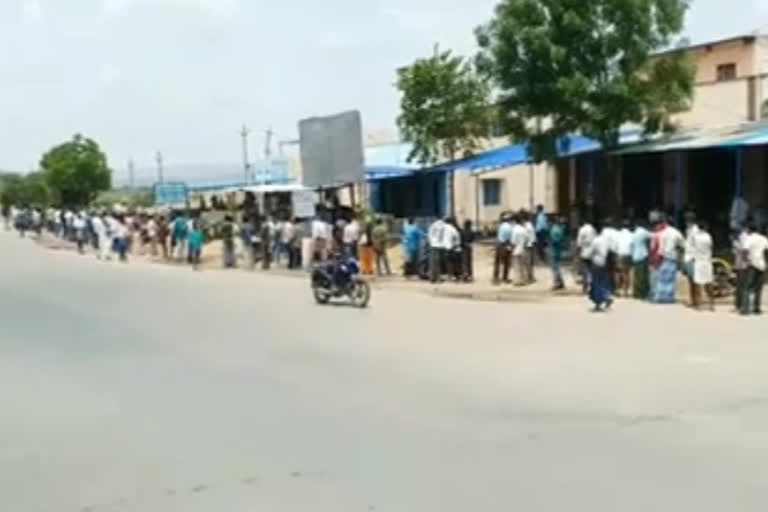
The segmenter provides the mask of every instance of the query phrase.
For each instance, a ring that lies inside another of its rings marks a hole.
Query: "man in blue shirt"
[[[509,283],[509,274],[511,259],[513,228],[507,215],[502,215],[500,219],[500,223],[497,230],[497,235],[494,264],[494,269],[493,282],[497,285],[500,281],[500,277],[503,277],[503,283]]]
[[[424,234],[420,227],[415,223],[414,219],[409,218],[404,225],[403,230],[403,244],[406,260],[404,268],[404,272],[406,277],[414,276],[417,272],[419,258]]]

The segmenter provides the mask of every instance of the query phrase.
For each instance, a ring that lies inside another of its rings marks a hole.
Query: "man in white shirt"
[[[315,217],[311,224],[311,236],[313,251],[313,261],[325,261],[327,258],[328,245],[330,241],[329,225],[320,217]]]
[[[745,242],[745,249],[748,266],[747,273],[748,290],[741,304],[741,315],[755,314],[762,315],[761,304],[762,293],[765,281],[766,261],[766,253],[768,250],[768,238],[757,230],[755,223],[751,223],[747,231],[747,236]]]
[[[439,218],[431,224],[428,230],[429,256],[429,264],[430,282],[435,283],[441,280],[442,272],[442,268],[444,260],[444,248],[443,243],[446,224],[442,218]]]
[[[448,275],[452,276],[458,280],[461,275],[461,241],[459,232],[455,224],[455,219],[446,219],[444,226],[442,245]]]
[[[677,302],[677,277],[679,256],[684,247],[685,240],[682,234],[672,225],[666,223],[663,216],[660,221],[661,227],[653,237],[658,240],[658,252],[661,259],[654,274],[652,289],[653,302],[661,304],[673,304]]]
[[[84,247],[86,239],[86,222],[84,214],[80,213],[81,214],[76,215],[72,222],[76,241],[79,253],[82,254],[84,253]]]
[[[694,212],[690,211],[685,214],[685,235],[683,261],[683,269],[688,280],[691,306],[697,302],[696,287],[693,278],[693,270],[695,255],[695,239],[698,232],[698,225],[696,221],[696,217]]]
[[[535,248],[537,240],[535,228],[531,220],[530,214],[524,211],[521,215],[522,223],[526,233],[525,256],[526,280],[528,284],[535,282],[534,268],[535,266]]]
[[[342,234],[342,240],[346,255],[356,258],[358,258],[358,244],[360,236],[360,226],[358,220],[354,218],[344,226]]]
[[[526,251],[529,240],[528,233],[524,225],[522,224],[520,214],[514,217],[512,224],[512,260],[516,275],[515,286],[523,286],[529,283],[526,261],[527,251]]]
[[[590,275],[589,270],[590,264],[592,243],[597,236],[597,232],[588,218],[580,228],[577,234],[576,247],[578,251],[580,262],[579,269],[582,281],[582,287],[583,293],[587,293],[589,289],[589,281]]]
[[[610,308],[613,302],[609,273],[609,263],[611,251],[610,247],[612,242],[610,234],[607,227],[604,227],[600,234],[592,242],[589,249],[590,259],[590,276],[589,297],[594,307],[593,311],[598,312],[602,311],[604,307]]]
[[[617,267],[617,296],[621,295],[622,290],[625,297],[629,297],[630,281],[630,271],[632,267],[632,244],[633,236],[631,228],[631,223],[629,219],[624,219],[622,226],[615,234]]]

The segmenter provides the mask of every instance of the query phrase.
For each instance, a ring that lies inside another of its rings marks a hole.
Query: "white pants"
[[[99,257],[102,259],[111,259],[112,242],[112,238],[104,234],[100,234],[98,237],[99,251]]]

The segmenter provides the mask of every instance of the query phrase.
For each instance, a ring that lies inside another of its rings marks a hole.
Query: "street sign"
[[[315,216],[316,194],[313,190],[297,190],[292,193],[294,217],[299,218],[311,218]]]
[[[168,183],[156,183],[153,187],[154,199],[156,205],[168,205],[183,204],[187,201],[188,195],[188,190],[187,185],[183,182],[172,182]]]
[[[361,117],[359,111],[350,111],[331,116],[310,118],[300,121],[299,125],[302,172],[302,183],[309,188],[331,187],[364,181],[364,164]]]

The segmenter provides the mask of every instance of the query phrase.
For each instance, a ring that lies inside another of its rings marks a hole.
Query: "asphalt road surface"
[[[48,251],[10,234],[0,233],[0,501],[8,512],[65,512],[438,511],[765,511],[768,504],[768,322],[762,318],[739,319],[723,311],[715,314],[621,302],[612,314],[588,315],[586,303],[571,298],[536,304],[498,304],[439,299],[402,291],[376,290],[370,310],[315,306],[304,279],[137,264],[103,264],[71,253]]]

